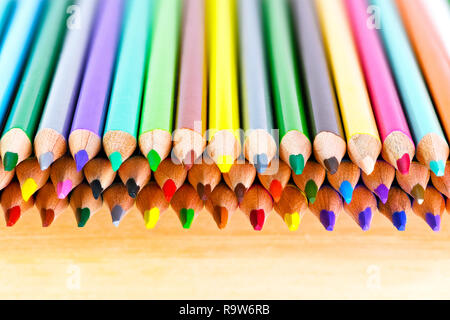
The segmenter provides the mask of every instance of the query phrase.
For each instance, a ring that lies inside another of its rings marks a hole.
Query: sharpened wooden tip
[[[310,160],[306,165],[304,171],[301,175],[297,175],[292,171],[292,175],[294,182],[297,186],[301,190],[305,193],[310,203],[314,203],[318,191],[322,185],[325,179],[326,173],[325,168],[316,162]]]
[[[378,160],[375,165],[373,172],[369,175],[363,172],[361,173],[362,179],[367,188],[371,191],[380,199],[382,203],[386,203],[388,196],[389,190],[395,178],[395,169],[391,165],[386,162],[382,160]]]
[[[407,194],[403,190],[395,186],[390,189],[388,198],[385,204],[379,203],[378,207],[380,212],[390,220],[397,230],[404,231],[406,227],[407,218],[407,214],[411,211],[411,201]]]
[[[207,200],[216,186],[218,185],[222,177],[221,173],[216,164],[208,164],[205,162],[198,164],[194,164],[188,173],[188,180],[190,184],[194,187],[202,200]]]
[[[330,184],[333,188],[341,194],[345,201],[345,202],[350,203],[352,200],[353,191],[357,184],[360,176],[360,169],[353,163],[349,161],[342,161],[336,173],[334,174],[327,172],[327,177]]]
[[[440,193],[433,187],[429,186],[425,190],[423,203],[421,204],[415,199],[412,207],[415,214],[422,218],[429,226],[434,232],[440,231],[441,222],[443,214],[445,210],[445,203],[444,199]]]
[[[220,183],[216,187],[211,194],[209,199],[211,203],[212,209],[209,209],[211,212],[216,223],[220,229],[224,229],[228,223],[229,220],[237,209],[238,207],[238,201],[236,196],[234,192],[224,183]]]
[[[254,184],[247,192],[244,197],[240,205],[241,210],[248,216],[254,230],[258,231],[262,230],[263,227],[268,216],[272,210],[273,206],[273,202],[272,198],[265,188],[258,184]]]
[[[409,172],[406,174],[401,174],[398,170],[396,174],[397,181],[401,188],[416,199],[421,203],[423,200],[424,192],[427,187],[430,176],[430,172],[427,167],[417,162],[412,162],[410,168]]]
[[[159,186],[155,182],[151,182],[144,187],[138,195],[136,201],[136,206],[143,216],[146,221],[146,225],[148,224],[147,222],[151,222],[150,225],[154,227],[156,223],[153,223],[153,220],[159,220],[160,216],[165,212],[166,212],[169,206],[169,202],[167,201],[163,192]],[[158,219],[156,219],[156,214],[151,215],[150,211],[155,208],[159,209],[158,210]],[[146,211],[149,218],[145,219]]]
[[[353,195],[353,199],[350,204],[344,203],[344,209],[361,228],[364,232],[370,229],[372,219],[377,210],[377,201],[374,195],[364,186],[360,185],[355,188]]]
[[[199,197],[197,193],[193,187],[189,184],[184,184],[176,192],[171,200],[170,204],[177,214],[182,224],[183,228],[188,229],[190,228],[195,218],[204,207],[203,201]]]
[[[37,208],[41,214],[42,223],[44,227],[48,227],[52,222],[56,220],[59,215],[64,212],[69,205],[67,198],[63,199],[59,199],[54,187],[49,181],[48,183],[41,188],[37,194],[35,203]]]
[[[366,134],[356,134],[349,139],[348,144],[348,151],[350,159],[367,174],[371,174],[374,168],[377,159],[381,151],[381,143],[379,138]]]
[[[264,174],[258,174],[258,178],[261,183],[269,192],[272,196],[276,202],[278,202],[285,187],[289,181],[291,176],[291,172],[290,168],[287,164],[282,161],[272,161],[271,165],[268,169]]]
[[[287,225],[290,231],[294,231],[298,229],[302,217],[308,207],[308,202],[304,194],[295,186],[291,185],[287,185],[284,190],[282,194],[278,203],[275,203],[274,208],[276,212],[280,215],[283,220]]]
[[[329,186],[323,186],[317,194],[316,201],[312,204],[310,204],[309,208],[313,214],[317,217],[327,231],[333,231],[338,217],[343,209],[343,203],[341,198],[339,194]]]

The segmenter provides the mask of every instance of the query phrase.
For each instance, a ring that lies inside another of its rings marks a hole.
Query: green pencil
[[[30,156],[32,151],[32,141],[37,127],[53,73],[62,43],[63,36],[65,32],[66,20],[66,9],[72,2],[71,0],[47,1],[47,6],[33,46],[31,52],[17,95],[3,131],[3,135],[0,142],[2,158],[6,172],[14,169],[16,165]]]
[[[311,154],[311,143],[309,139],[304,105],[300,89],[298,71],[298,67],[295,59],[292,35],[290,31],[290,18],[288,10],[287,1],[283,0],[263,0],[263,9],[265,29],[268,48],[270,65],[272,80],[272,89],[274,100],[276,119],[278,125],[280,142],[280,156],[293,170],[295,174],[301,174],[305,165]]]
[[[148,159],[152,170],[156,171],[161,161],[167,157],[170,151],[171,145],[171,138],[173,123],[173,112],[176,89],[180,24],[182,5],[180,0],[161,0],[155,5],[157,10],[149,65],[140,125],[139,140],[139,145],[142,152]]]

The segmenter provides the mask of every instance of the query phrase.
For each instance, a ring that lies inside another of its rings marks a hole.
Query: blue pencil
[[[12,0],[2,0],[4,1],[0,1],[0,50],[1,50],[3,42],[4,37],[10,23],[12,14],[15,6],[16,5],[16,1]]]

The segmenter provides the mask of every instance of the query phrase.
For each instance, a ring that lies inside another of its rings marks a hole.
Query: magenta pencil
[[[383,158],[403,174],[408,173],[410,165],[415,153],[415,148],[407,122],[394,81],[393,77],[380,40],[378,36],[376,26],[371,26],[368,11],[367,13],[368,3],[366,0],[345,0],[347,11],[352,27],[353,33],[358,50],[361,63],[363,67],[366,82],[372,102],[372,106],[375,116],[378,128],[383,144],[382,154]]]
[[[103,130],[110,95],[110,91],[121,27],[123,7],[123,0],[101,0],[99,8],[99,13],[94,31],[85,71],[73,120],[69,141],[70,151],[75,159],[78,171],[80,171],[88,161],[97,155],[101,148],[101,134]]]

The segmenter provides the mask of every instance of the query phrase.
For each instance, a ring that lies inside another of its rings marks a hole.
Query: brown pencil
[[[19,183],[21,187],[21,192],[24,200],[26,201],[37,191],[44,186],[47,181],[49,177],[50,169],[45,170],[41,171],[39,164],[36,158],[30,158],[21,162],[16,168],[16,173]]]
[[[403,190],[409,194],[421,204],[424,200],[424,194],[428,184],[430,177],[429,169],[425,166],[417,162],[412,161],[410,168],[409,173],[405,174],[401,174],[398,170],[396,174],[397,181],[400,186]]]
[[[415,199],[412,208],[415,214],[422,218],[430,227],[434,232],[440,231],[442,216],[445,210],[446,205],[443,197],[434,187],[428,186],[425,191],[424,196],[424,200],[422,204],[421,204]]]
[[[348,204],[352,201],[353,192],[359,179],[361,170],[353,162],[347,161],[342,161],[338,168],[337,172],[334,175],[327,171],[327,177],[330,184],[333,188],[341,194],[345,202]]]
[[[138,210],[142,213],[145,223],[146,229],[153,229],[163,213],[166,212],[169,206],[169,202],[167,201],[163,192],[155,182],[151,182],[143,188],[139,193],[136,199],[136,203]]]
[[[235,192],[239,204],[241,202],[246,192],[250,188],[254,181],[256,176],[256,170],[254,166],[247,162],[243,163],[237,163],[233,165],[227,173],[223,173],[223,177],[225,182],[231,190]]]
[[[55,188],[57,194],[60,199],[66,198],[71,191],[82,182],[84,177],[82,171],[77,171],[76,164],[73,158],[67,155],[57,160],[51,165],[50,172],[50,178]]]
[[[325,180],[326,172],[323,166],[311,160],[309,160],[305,166],[303,173],[297,176],[293,171],[292,176],[295,183],[300,190],[304,192],[309,202],[310,203],[314,203],[316,199],[317,193],[320,188]]]
[[[111,163],[108,159],[99,157],[91,160],[86,164],[83,170],[85,177],[91,188],[94,198],[98,199],[105,189],[107,189],[113,182],[116,176],[116,172],[114,172]]]
[[[272,198],[265,188],[260,185],[256,183],[247,191],[240,205],[240,209],[249,217],[250,222],[253,227],[254,231],[261,231],[264,225],[266,220],[273,208],[273,202]]]
[[[92,191],[89,185],[85,183],[82,183],[75,188],[71,194],[70,199],[70,204],[76,216],[77,224],[79,228],[84,227],[89,219],[102,208],[103,203],[101,198],[95,199],[92,193]]]
[[[1,205],[5,214],[6,226],[10,227],[14,226],[21,216],[27,211],[33,207],[34,203],[34,198],[32,197],[27,201],[23,200],[20,190],[20,186],[18,182],[14,181],[7,186],[3,191],[1,195]]]
[[[380,203],[378,207],[380,212],[389,219],[398,231],[404,231],[406,227],[407,219],[407,213],[409,213],[411,209],[411,201],[409,197],[403,190],[395,186],[390,189],[388,198],[386,204]]]
[[[342,200],[339,194],[335,190],[328,186],[323,186],[318,192],[315,202],[308,207],[315,216],[316,216],[327,231],[333,231],[338,217],[343,209],[343,205]]]
[[[291,174],[291,170],[289,166],[281,160],[279,161],[273,160],[268,168],[264,174],[258,174],[258,178],[261,183],[269,192],[272,196],[275,202],[278,202],[285,187],[289,181]]]
[[[66,209],[69,205],[68,199],[59,199],[54,187],[52,183],[48,182],[41,188],[37,194],[35,204],[40,213],[43,227],[49,227]]]
[[[372,192],[384,203],[388,200],[389,190],[395,178],[395,169],[391,165],[386,162],[382,160],[378,160],[375,165],[374,169],[370,175],[363,172],[361,174],[362,180],[367,188]]]
[[[151,177],[151,172],[149,164],[147,159],[142,156],[135,156],[126,160],[121,166],[118,171],[119,176],[121,180],[126,187],[130,196],[135,199],[139,193],[140,189],[148,183]]]
[[[204,201],[208,199],[215,188],[220,182],[222,177],[221,173],[216,164],[214,163],[209,164],[205,162],[198,164],[194,164],[188,173],[188,180],[197,192],[200,198]]]
[[[107,206],[111,214],[112,222],[115,227],[119,227],[120,223],[129,211],[134,205],[134,199],[129,196],[127,189],[122,183],[113,183],[103,194],[103,199]]]
[[[177,214],[179,218],[184,229],[190,229],[195,218],[200,212],[204,206],[203,202],[198,195],[194,188],[189,184],[184,184],[178,189],[172,198],[170,203],[172,207]]]
[[[4,170],[2,159],[0,159],[0,190],[2,190],[9,185],[14,176],[15,172],[15,169],[8,171]]]
[[[167,201],[170,202],[173,196],[178,189],[183,185],[185,181],[187,176],[187,172],[184,165],[175,163],[169,158],[164,159],[158,167],[158,168],[154,173],[154,177],[157,183],[163,191]]]
[[[444,174],[443,175],[438,177],[434,172],[431,172],[431,179],[434,187],[448,198],[450,198],[450,161],[447,161],[445,168]]]
[[[206,208],[210,211],[219,229],[224,229],[227,225],[231,217],[235,212],[238,208],[238,202],[235,193],[224,183],[219,183],[213,191],[210,196],[209,200],[205,204]]]
[[[288,227],[290,231],[296,231],[301,223],[302,218],[308,207],[308,202],[303,192],[294,185],[287,185],[284,190],[278,203],[277,202],[274,206],[275,211],[280,215]]]
[[[370,229],[371,223],[373,216],[377,210],[377,201],[374,195],[365,186],[359,185],[355,189],[353,195],[353,199],[350,204],[344,203],[344,208],[345,210],[361,228],[364,232]]]

